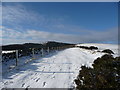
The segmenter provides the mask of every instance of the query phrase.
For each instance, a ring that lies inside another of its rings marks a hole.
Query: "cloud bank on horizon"
[[[2,33],[2,35],[0,35],[2,42],[2,44],[15,44],[20,43],[33,42],[37,43],[45,41],[56,41],[72,43],[117,43],[118,41],[118,35],[117,20],[118,18],[114,16],[117,16],[117,3],[91,3],[93,4],[87,3],[41,3],[43,2],[35,3],[7,3],[7,2],[2,4],[2,24],[0,27],[0,33]],[[103,10],[101,9],[106,8]],[[87,5],[88,7],[85,6]],[[107,6],[104,5],[109,5]],[[92,6],[91,8],[89,7]]]

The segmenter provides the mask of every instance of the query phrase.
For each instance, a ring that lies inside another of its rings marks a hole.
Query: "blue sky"
[[[40,2],[32,3],[34,2],[18,3],[10,3],[6,2],[8,3],[2,3],[2,27],[3,35],[2,33],[3,44],[19,43],[30,42],[38,42],[51,40],[64,42],[77,43],[89,43],[87,42],[94,43],[117,43],[118,21],[118,8],[117,3],[113,2],[106,2],[101,3],[85,2],[86,3],[80,2],[75,2],[77,3],[69,2],[61,2],[57,3],[49,2],[42,3],[44,2]]]

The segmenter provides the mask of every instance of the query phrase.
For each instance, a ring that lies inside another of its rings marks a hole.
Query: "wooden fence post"
[[[16,50],[16,66],[18,66],[18,50]]]
[[[54,51],[54,49],[56,48],[52,47],[52,51]]]
[[[48,46],[47,51],[49,54],[49,48]]]
[[[41,53],[42,57],[44,55],[43,48],[41,49],[42,55]]]
[[[33,56],[32,54],[33,60],[35,58],[34,53],[34,48],[32,48],[32,52]]]

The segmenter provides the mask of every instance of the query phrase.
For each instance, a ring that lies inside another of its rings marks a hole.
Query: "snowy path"
[[[104,55],[98,52],[97,52],[93,54],[93,51],[84,50],[79,48],[70,48],[65,50],[57,52],[53,55],[49,55],[43,58],[36,60],[33,61],[24,66],[20,67],[15,71],[3,76],[4,87],[13,88],[48,88],[69,88],[73,86],[74,84],[73,82],[76,77],[77,76],[80,69],[81,65],[91,66],[94,60],[98,57]]]

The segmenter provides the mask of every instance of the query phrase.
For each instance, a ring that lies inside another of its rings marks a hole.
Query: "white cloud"
[[[44,27],[48,27],[48,28],[52,26],[50,25],[55,25],[59,27],[63,26],[62,27],[64,26],[62,25],[61,24],[61,23],[64,19],[63,20],[64,16],[61,17],[63,18],[59,17],[53,17],[55,16],[51,17],[47,16],[42,14],[29,9],[30,8],[26,8],[24,5],[20,4],[15,4],[17,5],[3,5],[2,8],[2,19],[3,25],[6,25],[11,26],[15,28],[17,27],[20,28],[24,28],[25,26],[30,27],[28,26],[36,27],[40,27],[38,28]]]
[[[3,38],[1,39],[0,37],[0,40],[2,40],[2,44],[1,45],[16,44],[19,44],[28,42],[37,43],[40,41],[29,40],[21,39],[15,39],[7,38]]]
[[[43,22],[44,24],[44,19],[45,19],[44,15],[41,15],[36,13],[32,11],[27,10],[24,6],[20,5],[13,6],[8,5],[2,6],[2,9],[3,13],[2,18],[3,24],[13,25],[12,26],[18,25],[18,26],[24,23],[25,24],[26,22],[26,25],[33,24],[31,25],[37,24],[35,23],[36,21],[37,23],[38,24],[41,25],[42,25]],[[39,24],[38,22],[38,19],[39,20]]]
[[[108,41],[109,43],[109,41],[113,42],[117,42],[118,34],[117,28],[115,29],[110,29],[112,30],[97,32],[99,31],[90,31],[87,33],[83,31],[82,32],[86,34],[81,35],[83,34],[77,35],[71,34],[55,33],[48,32],[37,30],[26,30],[22,32],[11,29],[5,28],[3,30],[2,38],[3,36],[2,40],[3,38],[3,44],[16,43],[34,42],[38,42],[38,43],[42,41],[47,41],[51,40],[65,42],[77,43],[92,42],[103,42]]]
[[[0,28],[2,31],[0,30],[0,33],[2,33],[3,44],[16,43],[32,42],[36,42],[52,40],[66,42],[78,43],[89,42],[101,42],[110,41],[117,42],[118,38],[118,30],[117,28],[109,30],[102,31],[88,30],[83,30],[79,27],[72,25],[65,25],[61,22],[64,21],[64,17],[60,18],[49,18],[43,15],[42,15],[30,10],[30,11],[23,6],[19,5],[15,6],[11,6],[7,5],[8,6],[3,6],[3,18],[2,16],[3,21],[3,25],[4,25],[4,23],[9,25],[11,26],[18,27],[18,28],[22,26],[21,24],[25,24],[26,26],[30,26],[30,25],[38,27],[45,27],[48,29],[47,31],[41,30],[22,30],[12,29],[4,27],[5,26],[0,26]],[[59,33],[55,33],[55,30],[59,30],[59,32],[67,32],[67,34]],[[49,30],[54,31],[54,33],[51,33]],[[69,34],[72,33],[72,32],[78,34]]]

